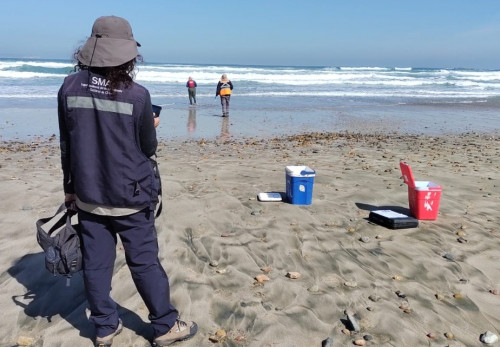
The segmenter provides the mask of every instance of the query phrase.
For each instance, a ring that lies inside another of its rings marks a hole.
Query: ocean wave
[[[440,97],[457,99],[500,96],[500,71],[489,71],[485,70],[405,67],[350,67],[346,66],[308,67],[276,66],[201,65],[193,64],[149,63],[140,63],[137,67],[136,81],[146,86],[152,94],[159,94],[171,97],[176,97],[185,93],[185,84],[190,75],[198,82],[199,93],[205,93],[209,89],[212,94],[222,73],[226,73],[235,85],[235,94],[254,97],[263,95],[272,96],[335,97],[383,98],[416,96],[433,98]],[[54,61],[27,59],[0,59],[0,76],[1,98],[52,98],[74,65],[68,61]]]

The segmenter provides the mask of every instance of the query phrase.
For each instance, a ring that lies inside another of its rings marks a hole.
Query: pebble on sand
[[[444,334],[447,339],[454,339],[454,334],[450,332],[447,332]]]
[[[271,267],[264,267],[259,270],[263,271],[265,273],[269,273],[273,270],[272,269]]]
[[[400,298],[406,298],[406,294],[405,294],[399,290],[394,293]]]
[[[380,296],[373,294],[368,297],[371,301],[376,302],[377,302],[381,299]]]
[[[368,236],[364,236],[359,239],[362,243],[363,242],[366,243],[370,241],[370,237]]]
[[[399,275],[394,275],[392,278],[394,279],[392,280],[401,281],[403,280],[403,277]]]
[[[215,334],[210,336],[209,339],[211,342],[218,343],[225,341],[227,334],[225,330],[218,330]]]
[[[373,339],[372,335],[367,334],[362,337],[367,341],[369,341],[373,340]]]
[[[31,337],[21,336],[17,339],[17,340],[16,344],[19,346],[30,346],[34,344],[35,343],[35,339]]]
[[[480,341],[487,344],[492,344],[498,341],[498,336],[493,333],[490,331],[486,331],[486,332],[480,335]]]
[[[345,283],[344,281],[344,286],[348,287],[353,288],[357,287],[357,282],[353,281],[346,281]]]
[[[444,295],[440,294],[441,293],[436,293],[435,296],[437,300],[443,301],[445,299]]]
[[[358,346],[364,346],[366,345],[366,341],[363,339],[356,339],[355,341],[354,339],[354,344]]]
[[[254,277],[255,279],[258,283],[262,283],[266,281],[269,281],[270,279],[269,277],[263,274],[259,274]]]
[[[317,285],[313,285],[307,289],[310,292],[318,292],[319,290],[319,286]]]
[[[301,274],[297,272],[289,272],[286,274],[286,278],[287,277],[291,279],[297,279],[301,277]]]
[[[333,345],[334,341],[332,337],[328,337],[328,338],[322,341],[322,347],[333,347]]]

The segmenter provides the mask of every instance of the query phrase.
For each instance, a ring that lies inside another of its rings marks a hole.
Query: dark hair
[[[128,88],[132,83],[135,76],[136,65],[137,61],[143,62],[142,56],[140,55],[133,59],[125,63],[118,66],[112,67],[90,67],[83,64],[77,59],[80,48],[74,53],[73,58],[76,62],[74,69],[74,71],[87,70],[105,77],[109,82],[108,88],[110,92],[111,97],[114,98],[117,96],[116,91],[122,84],[124,88]]]

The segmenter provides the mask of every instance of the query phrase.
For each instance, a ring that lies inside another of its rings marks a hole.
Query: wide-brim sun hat
[[[137,47],[141,45],[134,39],[131,26],[128,21],[120,17],[114,16],[102,16],[95,20],[92,29],[91,37],[89,37],[84,45],[80,50],[77,57],[80,62],[86,66],[99,67],[113,67],[121,65],[137,57],[138,53]]]

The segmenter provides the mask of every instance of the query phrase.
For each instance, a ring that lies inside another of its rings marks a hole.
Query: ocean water
[[[354,131],[358,129],[369,131],[394,131],[412,133],[496,132],[500,130],[500,70],[481,70],[452,68],[380,67],[320,67],[197,65],[156,63],[140,63],[137,70],[136,81],[149,89],[154,104],[162,105],[161,124],[157,131],[161,139],[189,139],[252,136],[265,137],[312,131]],[[63,79],[74,69],[70,61],[52,60],[0,59],[0,140],[27,139],[36,136],[49,136],[58,133],[56,96]],[[229,119],[221,118],[220,100],[214,98],[216,85],[222,73],[226,73],[234,85]],[[190,108],[185,85],[189,75],[197,81],[197,106]]]

